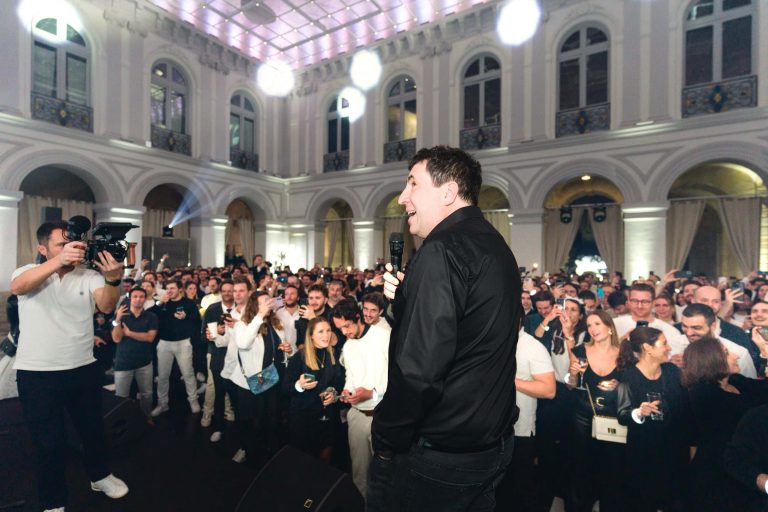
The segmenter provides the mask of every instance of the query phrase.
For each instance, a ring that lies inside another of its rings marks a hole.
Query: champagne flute
[[[331,396],[335,399],[331,403],[335,402],[337,398],[337,394],[336,389],[332,387],[329,387],[319,394],[320,399],[323,404],[323,414],[319,420],[325,422],[330,421],[326,414],[326,409],[327,407],[324,402]]]
[[[584,377],[586,370],[588,366],[588,361],[586,357],[578,357],[578,364],[580,369],[579,378],[577,389],[587,389],[584,385]]]

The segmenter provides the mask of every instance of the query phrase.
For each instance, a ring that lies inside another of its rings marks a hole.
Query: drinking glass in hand
[[[584,382],[584,377],[586,370],[588,366],[588,359],[581,357],[577,359],[580,368],[579,379],[577,389],[586,389]]]
[[[336,389],[332,387],[329,387],[319,394],[320,399],[323,404],[323,415],[319,420],[324,422],[329,421],[329,419],[326,414],[326,409],[327,405],[324,403],[329,397],[333,397],[335,399],[337,394]]]
[[[663,396],[661,392],[647,392],[646,395],[646,400],[652,403],[657,402],[658,413],[651,413],[650,418],[653,421],[664,421],[663,406]]]

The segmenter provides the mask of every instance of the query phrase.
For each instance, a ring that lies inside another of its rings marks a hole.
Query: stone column
[[[669,204],[666,200],[661,202],[627,203],[622,205],[624,228],[625,254],[624,275],[627,282],[631,282],[641,276],[647,278],[651,269],[658,275],[663,275],[666,271],[666,218]]]
[[[23,193],[19,191],[14,191],[0,190],[0,231],[3,237],[3,247],[0,251],[0,292],[10,290],[11,276],[14,270],[23,264],[31,263],[33,262],[17,262],[18,242],[19,238],[18,227],[19,203],[23,197]]]
[[[353,221],[354,237],[354,266],[359,269],[372,268],[376,257],[383,257],[382,236],[382,222],[371,219],[362,219]]]
[[[204,267],[220,267],[224,266],[226,246],[225,234],[227,221],[227,217],[214,215],[210,216],[203,216],[191,219],[190,220],[191,262],[193,266],[200,265]]]

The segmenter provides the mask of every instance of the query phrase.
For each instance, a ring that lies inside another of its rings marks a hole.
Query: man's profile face
[[[710,334],[711,330],[709,325],[707,325],[705,317],[700,315],[696,315],[692,317],[682,316],[682,324],[683,332],[690,342],[693,343],[700,340],[705,335]]]
[[[308,293],[308,305],[318,314],[323,311],[324,307],[327,302],[326,298],[322,292],[315,290]]]
[[[437,187],[433,184],[432,179],[427,169],[427,161],[423,161],[414,165],[408,176],[405,187],[398,199],[398,204],[404,205],[408,220],[409,230],[411,234],[424,238],[446,217],[444,199],[447,183]]]
[[[362,329],[359,322],[355,321],[338,318],[333,317],[333,321],[337,329],[339,329],[346,338],[351,339],[359,339]]]
[[[63,233],[61,229],[54,229],[45,245],[38,245],[38,251],[49,260],[50,260],[58,256],[61,252],[63,248],[68,242],[63,236]]]
[[[380,317],[381,313],[381,309],[375,304],[370,302],[363,302],[362,307],[363,315],[363,319],[366,325],[375,325],[378,321]]]

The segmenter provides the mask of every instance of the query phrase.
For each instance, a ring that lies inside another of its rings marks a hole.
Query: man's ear
[[[442,185],[442,196],[441,198],[444,206],[448,206],[454,203],[458,197],[459,188],[457,183],[454,181],[450,181]]]
[[[48,256],[47,251],[47,247],[44,245],[38,244],[37,247],[37,251],[41,254],[47,258]]]

